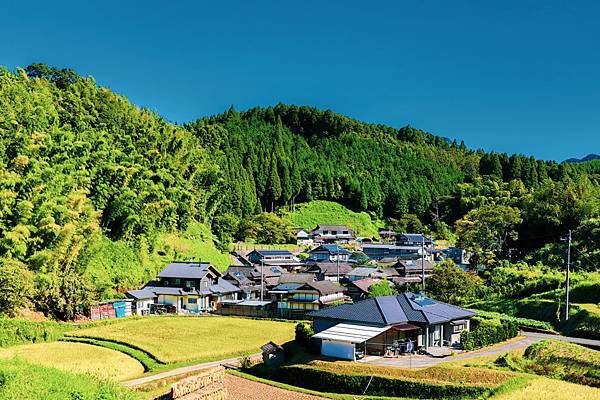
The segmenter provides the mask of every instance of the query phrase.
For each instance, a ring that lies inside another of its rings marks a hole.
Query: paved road
[[[546,339],[560,340],[578,344],[600,348],[600,340],[596,340],[577,338],[551,334],[528,332],[522,332],[520,339],[503,344],[475,351],[463,353],[453,357],[439,358],[434,358],[427,356],[404,356],[400,358],[381,358],[381,357],[369,359],[363,362],[376,365],[384,365],[408,368],[425,368],[444,363],[484,356],[500,355],[518,349],[525,348],[538,341]]]
[[[530,332],[523,332],[522,335],[531,338],[535,338],[540,340],[545,339],[550,339],[570,342],[586,346],[590,346],[600,348],[600,340],[596,340],[580,338],[563,336],[554,334],[549,334]]]
[[[124,385],[130,387],[139,386],[151,382],[162,379],[184,374],[191,372],[224,364],[236,364],[244,357],[237,357],[228,359],[209,362],[182,367],[148,376],[144,376],[139,378],[123,382]],[[260,354],[254,354],[249,357],[253,357],[260,356]]]

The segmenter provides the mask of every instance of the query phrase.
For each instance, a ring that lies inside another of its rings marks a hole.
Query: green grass
[[[74,373],[83,373],[90,374],[102,379],[123,380],[131,379],[142,374],[144,370],[143,366],[135,359],[118,351],[83,343],[59,342],[52,342],[17,346],[0,350],[0,359],[9,359],[17,357],[33,364],[52,367]]]
[[[58,340],[63,336],[65,332],[75,329],[75,327],[68,324],[49,321],[31,321],[14,318],[6,318],[0,317],[0,348],[5,347],[23,344],[46,342]]]
[[[190,225],[185,233],[162,234],[159,238],[159,244],[156,249],[167,256],[162,256],[163,262],[163,269],[167,262],[174,260],[186,260],[193,259],[197,261],[208,261],[222,272],[233,263],[230,255],[217,249],[213,241],[213,236],[208,226],[198,223],[194,223]]]
[[[508,315],[501,313],[491,311],[487,311],[470,308],[471,310],[475,312],[480,316],[486,318],[498,319],[502,321],[509,321],[517,323],[520,326],[536,328],[548,330],[553,331],[553,326],[548,322],[544,321],[540,321],[526,318],[521,318]]]
[[[89,375],[75,374],[44,366],[32,364],[20,359],[0,360],[0,400],[97,400],[132,400],[138,398],[137,394],[115,384],[97,379]]]
[[[281,344],[294,338],[294,323],[265,320],[259,320],[231,317],[194,317],[160,316],[161,317],[129,318],[115,323],[94,325],[70,333],[70,335],[120,343],[124,344],[151,354],[161,363],[196,362],[210,361],[248,355],[260,352],[259,347],[271,340]]]
[[[580,385],[557,380],[539,377],[527,380],[524,384],[510,390],[500,391],[490,398],[494,400],[588,400],[597,400],[600,396],[600,389],[592,388],[588,386]]]
[[[354,229],[356,236],[373,237],[378,237],[378,229],[383,226],[383,223],[372,219],[370,215],[365,212],[355,212],[338,203],[328,201],[318,200],[297,205],[294,212],[283,211],[282,215],[290,220],[294,226],[301,227],[308,229],[313,229],[319,224],[341,224],[346,225]]]

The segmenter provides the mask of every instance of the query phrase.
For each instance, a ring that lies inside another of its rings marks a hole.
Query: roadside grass
[[[296,209],[294,212],[288,211],[281,211],[282,216],[288,219],[297,227],[302,227],[306,229],[313,229],[319,224],[341,224],[346,225],[354,229],[356,236],[373,237],[379,237],[378,231],[383,225],[382,221],[373,220],[369,214],[365,212],[355,212],[338,203],[329,201],[319,200],[309,202],[296,205]]]
[[[498,357],[491,365],[515,371],[531,373],[548,377],[600,388],[600,352],[576,344],[553,340],[544,340],[531,345],[521,353],[511,352]]]
[[[144,370],[143,366],[135,359],[118,351],[83,343],[53,342],[17,346],[0,350],[0,358],[5,360],[15,358],[24,360],[29,363],[55,368],[73,373],[84,373],[93,375],[101,379],[124,380],[131,379],[142,374]]]
[[[259,347],[271,340],[280,344],[290,341],[294,338],[295,323],[266,320],[257,320],[234,317],[191,317],[169,316],[152,316],[139,319],[135,318],[123,320],[117,323],[93,325],[69,333],[68,336],[115,342],[149,353],[160,363],[168,364],[179,363],[204,362],[249,355],[259,352]]]
[[[68,400],[133,400],[139,398],[137,394],[112,382],[100,380],[89,375],[69,373],[58,369],[29,363],[21,359],[0,360],[0,399],[5,400]]]

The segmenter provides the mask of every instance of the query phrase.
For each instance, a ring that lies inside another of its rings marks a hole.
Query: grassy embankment
[[[0,360],[0,399],[5,400],[99,400],[131,400],[138,399],[139,395],[114,383],[96,378],[90,375],[71,373],[54,368],[33,364],[17,358]]]
[[[296,205],[295,212],[285,211],[282,212],[282,216],[290,220],[294,226],[309,229],[313,229],[319,224],[341,224],[346,225],[355,230],[355,235],[365,237],[378,237],[378,229],[383,226],[382,222],[372,219],[368,213],[364,212],[355,212],[338,203],[329,201],[318,200]]]

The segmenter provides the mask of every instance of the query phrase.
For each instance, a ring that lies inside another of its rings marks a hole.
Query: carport
[[[354,324],[339,323],[312,336],[321,340],[321,354],[332,357],[350,360],[354,361],[358,358],[362,358],[365,354],[365,343],[369,340],[376,337],[391,328],[390,326],[382,327]]]

